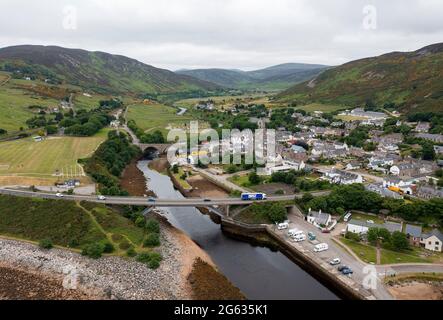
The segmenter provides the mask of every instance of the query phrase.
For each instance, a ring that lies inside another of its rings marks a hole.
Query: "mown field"
[[[193,119],[187,114],[181,116],[177,115],[178,109],[160,104],[138,104],[129,106],[127,116],[127,120],[134,120],[140,128],[148,133],[159,129],[164,135],[168,132],[170,127],[177,128],[185,128],[189,126],[189,122]]]
[[[88,244],[97,243],[111,243],[115,249],[114,254],[122,255],[126,254],[127,249],[131,247],[140,252],[150,250],[143,248],[143,242],[145,235],[144,229],[136,227],[134,223],[117,212],[102,205],[90,203],[78,203],[69,201],[22,198],[7,196],[0,196],[0,235],[6,237],[17,239],[22,239],[34,242],[38,242],[44,239],[50,239],[54,245],[76,249],[80,249]]]
[[[92,137],[50,137],[41,142],[36,142],[31,138],[8,142],[4,142],[0,143],[0,184],[5,183],[10,184],[14,177],[36,178],[45,179],[49,182],[58,180],[54,175],[58,171],[64,174],[64,178],[73,176],[80,177],[84,174],[77,162],[78,159],[87,157],[93,153],[96,149],[106,138],[108,130],[102,130],[100,133]]]

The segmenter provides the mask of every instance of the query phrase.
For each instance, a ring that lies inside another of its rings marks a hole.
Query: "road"
[[[144,197],[107,197],[106,200],[100,200],[95,196],[65,195],[61,198],[52,193],[35,192],[1,188],[0,189],[0,194],[22,197],[29,197],[47,199],[54,199],[76,201],[85,201],[102,203],[112,205],[132,205],[141,206],[164,207],[200,207],[238,205],[249,205],[258,202],[262,203],[267,202],[271,202],[290,201],[294,200],[296,196],[301,198],[303,194],[285,196],[271,197],[266,200],[256,201],[246,201],[236,198],[208,199],[192,199],[192,198],[176,200],[164,199],[152,199],[152,201]],[[313,193],[314,196],[319,196],[327,194],[326,192]]]
[[[313,254],[313,257],[325,268],[348,283],[351,287],[358,288],[358,290],[363,290],[363,283],[368,275],[366,272],[368,267],[372,267],[356,259],[343,248],[334,241],[331,234],[322,234],[315,226],[308,223],[295,213],[288,216],[291,222],[290,229],[297,229],[305,232],[305,234],[311,232],[315,234],[319,243],[326,243],[329,245],[329,249],[324,252]],[[377,300],[390,300],[393,298],[383,284],[383,277],[380,276],[378,269],[377,270],[375,274],[374,283],[376,283],[376,289],[368,290]],[[330,266],[328,262],[335,258],[339,258],[343,265],[350,267],[354,272],[351,278],[341,275],[338,271],[336,266]],[[294,243],[287,234],[287,230],[283,231],[275,231],[278,233],[288,241],[301,250],[313,252],[314,245],[307,241],[301,243],[295,244]]]

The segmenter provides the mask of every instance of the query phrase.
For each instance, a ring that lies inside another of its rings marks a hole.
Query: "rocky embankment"
[[[191,241],[183,241],[187,237],[163,222],[162,231],[162,245],[159,250],[164,258],[159,269],[150,271],[146,266],[131,259],[110,256],[95,260],[84,257],[77,253],[62,249],[44,250],[33,244],[12,240],[0,239],[0,298],[5,299],[70,299],[110,299],[141,300],[192,299],[192,289],[187,279],[195,259],[200,258],[211,263],[209,258]]]

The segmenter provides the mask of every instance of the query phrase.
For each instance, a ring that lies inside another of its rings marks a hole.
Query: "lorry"
[[[320,252],[327,251],[329,249],[329,245],[325,243],[323,243],[316,245],[314,248],[314,252],[318,253]]]
[[[263,193],[242,193],[241,196],[241,200],[246,201],[261,200],[265,200],[267,199],[267,195]]]

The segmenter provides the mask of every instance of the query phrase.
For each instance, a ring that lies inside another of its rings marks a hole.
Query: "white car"
[[[332,266],[340,265],[341,264],[341,260],[338,258],[336,258],[332,260],[328,263]]]
[[[62,193],[58,193],[57,192],[56,197],[61,198],[65,197],[64,196]]]
[[[306,240],[306,235],[302,234],[298,235],[294,237],[293,236],[293,241],[296,242],[302,242]]]
[[[106,199],[106,197],[102,195],[101,195],[96,198],[101,201],[107,200]]]

